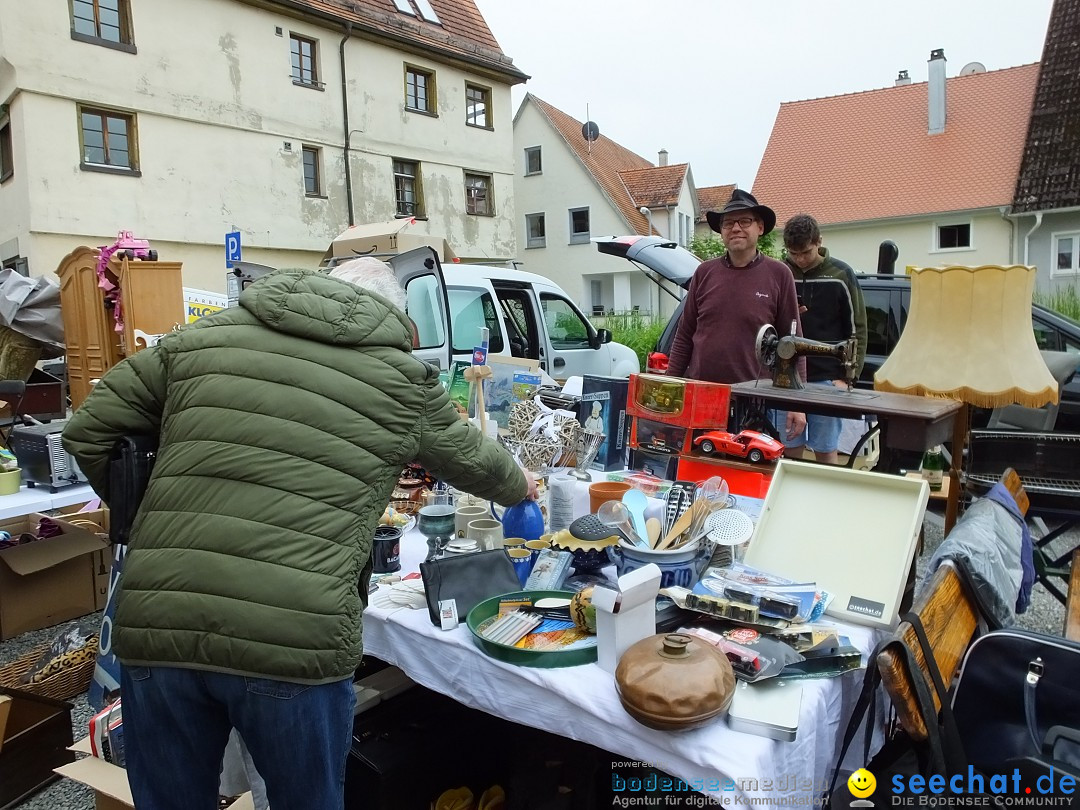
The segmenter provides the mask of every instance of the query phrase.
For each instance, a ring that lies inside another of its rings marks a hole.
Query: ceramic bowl
[[[611,546],[606,552],[615,565],[620,576],[654,562],[661,570],[661,588],[676,586],[690,588],[696,583],[701,566],[710,550],[697,542],[676,549],[656,550],[637,547],[621,540],[617,545]]]

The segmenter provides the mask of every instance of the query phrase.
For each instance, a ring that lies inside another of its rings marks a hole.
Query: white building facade
[[[510,87],[526,78],[498,49],[488,30],[463,23],[450,0],[415,6],[401,0],[397,17],[355,4],[340,12],[314,11],[331,5],[296,2],[251,4],[237,0],[141,0],[72,0],[68,4],[0,0],[0,263],[37,276],[51,271],[76,245],[109,245],[123,229],[151,242],[163,260],[183,261],[185,286],[224,291],[224,233],[241,232],[244,260],[276,266],[316,266],[332,239],[349,225],[416,216],[414,229],[446,238],[458,257],[507,259],[516,255]]]

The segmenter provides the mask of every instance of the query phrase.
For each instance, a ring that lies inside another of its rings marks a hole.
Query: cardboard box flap
[[[101,550],[107,543],[92,533],[78,530],[73,532],[11,548],[0,551],[0,561],[8,567],[15,575],[25,576],[45,570],[58,564],[85,554]]]
[[[129,807],[133,807],[133,800],[125,769],[92,756],[87,756],[54,769],[57,773],[93,788],[97,793],[102,794],[118,801]]]

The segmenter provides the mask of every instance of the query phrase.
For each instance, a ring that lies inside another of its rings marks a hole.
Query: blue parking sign
[[[241,235],[239,231],[230,232],[225,235],[225,242],[226,262],[228,267],[231,267],[233,263],[242,261],[241,250]]]

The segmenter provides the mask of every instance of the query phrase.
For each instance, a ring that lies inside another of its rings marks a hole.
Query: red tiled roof
[[[514,84],[523,82],[529,77],[514,66],[512,60],[504,54],[473,0],[428,0],[439,19],[439,24],[426,21],[420,17],[399,12],[392,0],[270,0],[278,5],[353,24],[356,31],[394,38],[421,50],[428,49],[476,64],[505,75]]]
[[[729,201],[737,184],[724,185],[706,187],[697,189],[699,212],[696,222],[706,222],[706,212],[719,210]]]
[[[551,123],[588,171],[592,174],[605,194],[621,212],[634,233],[645,234],[650,233],[648,222],[639,210],[620,176],[621,172],[654,168],[652,163],[602,135],[590,145],[582,136],[582,122],[529,93],[526,97],[524,103],[532,102],[536,107]]]
[[[645,206],[651,208],[655,208],[678,204],[683,184],[685,180],[688,164],[684,163],[665,166],[620,171],[619,176],[636,207]]]
[[[825,98],[782,103],[753,186],[754,197],[775,210],[780,224],[798,212],[812,213],[823,225],[1009,205],[1012,201],[1039,69],[1038,63],[946,79],[946,126],[943,134],[928,135],[927,82]]]

